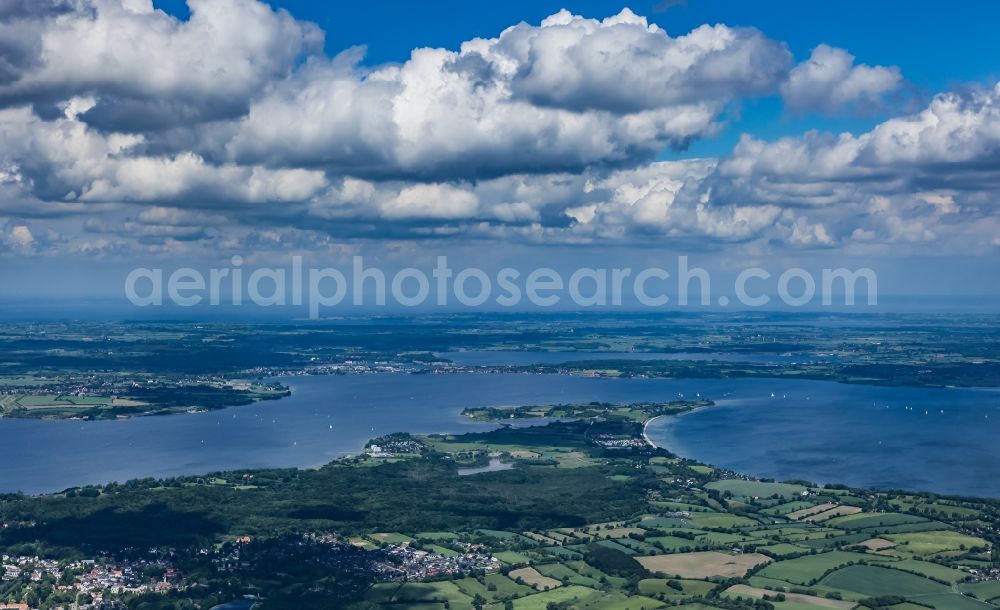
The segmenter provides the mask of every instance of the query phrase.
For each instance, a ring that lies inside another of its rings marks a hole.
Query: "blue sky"
[[[538,0],[480,3],[451,0],[418,3],[385,1],[336,3],[290,0],[269,2],[272,6],[290,11],[293,15],[319,24],[326,33],[325,52],[335,54],[350,46],[366,46],[366,63],[405,62],[414,48],[426,46],[455,49],[464,41],[476,36],[489,37],[522,20],[533,24],[563,8],[578,14],[595,17],[611,16],[627,6],[677,36],[706,23],[754,27],[786,43],[797,59],[804,59],[820,42],[848,49],[864,63],[899,66],[909,82],[924,95],[972,82],[995,82],[1000,73],[995,44],[996,25],[1000,20],[1000,3],[975,2],[966,10],[943,10],[942,3],[926,2],[845,0],[836,2],[701,0],[674,3],[665,7],[661,1],[630,3],[599,1],[569,2]],[[664,157],[728,154],[742,130],[770,138],[800,133],[808,129],[863,131],[876,123],[877,117],[826,117],[813,114],[802,116],[785,112],[779,100],[769,99],[744,102],[738,129],[728,130],[717,138],[699,142],[684,156],[666,152]],[[184,0],[157,0],[154,4],[183,18],[189,13]]]
[[[19,294],[116,294],[129,266],[209,265],[239,254],[255,264],[279,263],[295,253],[334,266],[360,253],[393,266],[430,263],[442,252],[488,267],[502,264],[645,263],[686,253],[725,276],[748,264],[877,267],[894,294],[995,294],[1000,288],[977,281],[1000,261],[1000,60],[995,51],[996,3],[838,2],[511,2],[480,5],[454,1],[338,3],[244,0],[82,0],[78,5],[24,0],[0,8],[0,26],[18,34],[0,54],[0,277]]]

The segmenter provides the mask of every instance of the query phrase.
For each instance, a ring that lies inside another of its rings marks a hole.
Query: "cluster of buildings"
[[[278,538],[254,541],[251,536],[244,536],[217,549],[202,549],[199,554],[209,559],[218,573],[252,572],[260,566],[308,556],[308,561],[338,571],[373,574],[376,578],[390,580],[394,573],[394,568],[381,551],[369,551],[354,545],[333,533],[308,533],[304,534],[289,534]]]
[[[179,587],[182,583],[181,574],[168,561],[160,559],[148,560],[101,560],[88,559],[62,562],[52,559],[46,559],[35,556],[18,556],[2,555],[0,559],[0,578],[5,581],[20,580],[37,583],[47,580],[54,584],[55,590],[90,596],[93,604],[100,604],[106,596],[130,593],[139,594],[152,592],[163,593]],[[73,580],[66,579],[65,574],[71,575]],[[151,571],[155,573],[156,577],[150,576]]]
[[[376,361],[372,362],[355,360],[346,360],[339,362],[320,362],[314,357],[314,363],[301,367],[281,367],[267,366],[255,367],[241,371],[242,376],[253,378],[306,376],[317,375],[345,374],[390,373],[414,371],[414,367],[385,361]]]
[[[500,571],[501,563],[481,545],[469,543],[455,543],[456,555],[448,556],[411,547],[409,543],[391,544],[376,550],[365,550],[331,532],[288,536],[257,543],[247,535],[217,549],[203,549],[198,554],[211,561],[218,573],[254,570],[258,560],[264,557],[296,556],[301,550],[321,548],[325,551],[319,554],[308,552],[308,556],[333,569],[369,573],[377,579],[387,581],[414,580],[439,577],[459,577],[470,574]],[[96,560],[59,561],[32,556],[1,556],[0,575],[5,580],[21,580],[39,583],[45,580],[52,584],[55,590],[87,596],[88,607],[98,607],[126,594],[164,593],[187,586],[183,576],[163,554],[151,550],[149,559],[113,560],[109,558]]]
[[[589,437],[590,442],[599,447],[611,450],[637,450],[648,449],[651,447],[644,438],[628,436],[608,434],[594,434]]]
[[[260,545],[252,545],[250,537],[244,537],[215,551],[204,550],[202,554],[214,554],[212,561],[219,572],[231,572],[253,570],[258,559],[267,556],[275,558],[296,556],[300,550],[309,549],[310,560],[338,570],[372,574],[376,579],[385,581],[416,580],[445,576],[462,576],[470,574],[498,571],[502,564],[481,545],[455,542],[456,555],[448,556],[415,548],[407,542],[387,545],[380,549],[367,550],[333,533],[312,533],[300,535],[292,535],[270,540]],[[323,553],[313,552],[320,547]]]
[[[693,477],[673,477],[663,479],[664,483],[665,483],[676,489],[700,490],[703,483],[701,479]],[[657,491],[657,493],[649,494],[650,498],[655,500],[670,499]]]
[[[972,575],[971,582],[996,581],[1000,581],[1000,568],[994,567],[984,567],[982,568],[969,568],[968,571]]]
[[[406,434],[392,434],[372,440],[365,449],[366,454],[372,457],[381,458],[386,458],[399,455],[414,454],[420,454],[423,450],[423,445],[418,441]]]
[[[443,576],[459,577],[471,574],[499,571],[502,564],[499,560],[487,553],[482,553],[471,547],[464,552],[449,557],[436,553],[413,548],[407,543],[389,546],[385,551],[396,567],[392,579],[418,580]]]
[[[11,384],[0,387],[0,395],[9,395],[13,396],[47,394],[62,396],[89,396],[118,394],[134,386],[134,381],[130,377],[115,375],[95,375],[82,378],[69,376],[58,378],[37,377],[29,384],[23,385]]]
[[[118,595],[127,593],[138,594],[153,592],[164,593],[177,588],[181,582],[181,575],[175,568],[164,562],[120,562],[100,563],[90,562],[90,569],[76,578],[76,589],[89,594],[98,602],[104,593]],[[159,576],[155,579],[147,575],[148,567],[154,567]]]
[[[61,576],[60,562],[50,559],[43,559],[36,556],[10,556],[5,554],[0,557],[0,580],[14,580],[26,578],[34,582],[40,582],[47,574],[57,579]]]

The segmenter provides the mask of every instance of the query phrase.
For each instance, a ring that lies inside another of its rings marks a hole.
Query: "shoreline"
[[[668,417],[665,415],[659,415],[651,418],[645,421],[643,425],[642,435],[644,439],[649,445],[655,449],[665,448],[661,447],[655,443],[651,440],[648,434],[647,429],[650,423],[654,421],[663,417]]]
[[[707,405],[694,407],[686,411],[670,415],[671,414],[658,415],[648,419],[643,422],[642,436],[647,443],[655,449],[663,449],[676,454],[676,452],[666,447],[658,445],[652,441],[647,432],[649,424],[658,419],[670,417],[677,418],[685,416],[696,412],[700,410],[710,408],[719,404],[713,401],[713,405]]]
[[[634,421],[641,425],[638,430],[643,441],[648,447],[656,449],[663,449],[686,459],[702,462],[693,456],[692,452],[697,453],[706,450],[700,442],[691,443],[692,439],[685,434],[678,433],[678,429],[667,429],[661,426],[661,433],[667,432],[663,438],[658,437],[654,440],[648,428],[651,422],[661,417],[681,417],[711,405],[695,406],[683,412],[664,413],[656,415],[649,413],[641,421],[638,417]],[[306,456],[300,463],[297,459],[291,462],[274,463],[269,460],[251,466],[243,462],[239,464],[228,463],[224,465],[220,464],[205,468],[178,467],[177,470],[171,470],[177,475],[159,475],[163,476],[195,476],[218,470],[227,470],[233,468],[261,469],[287,467],[296,467],[306,469],[311,469],[323,466],[343,456],[329,453],[309,450],[296,455]],[[13,486],[9,491],[14,492],[19,491],[32,495],[43,495],[60,492],[61,488],[80,487],[90,484],[105,484],[113,480],[140,478],[158,475],[150,475],[145,472],[136,471],[123,474],[115,473],[106,478],[99,475],[92,483],[82,482],[89,479],[72,479],[68,477],[65,483],[61,482],[54,487],[47,485],[34,488],[35,482],[29,481],[25,482],[19,481],[20,477],[13,477],[18,479],[17,486]],[[480,427],[484,429],[494,429],[498,427],[511,426],[518,428],[525,426],[535,426],[544,425],[549,422],[544,418],[537,418],[490,420],[478,420],[461,415],[460,405],[453,408],[455,426],[453,434],[478,431]],[[281,398],[267,403],[261,401],[245,406],[254,411],[264,406],[270,411],[270,407],[278,407],[277,411],[285,410],[286,400],[289,407],[294,407],[299,402],[290,402],[296,400],[296,396],[302,392],[302,387],[325,386],[325,378],[333,377],[324,375],[320,378],[305,376],[290,378],[269,378],[270,381],[280,381],[290,389],[291,396]],[[228,419],[230,414],[242,413],[243,406],[234,406],[212,411],[226,415],[210,415],[210,411],[198,414],[202,417],[208,416],[208,423],[215,423],[215,419]],[[363,430],[355,443],[349,443],[353,446],[346,449],[343,455],[356,455],[363,450],[365,442],[370,440],[374,433]],[[943,491],[939,488],[921,489],[921,491],[933,491],[947,495],[954,494],[982,497],[982,492],[974,493],[965,490],[959,491]],[[348,445],[345,434],[346,429],[328,433],[338,447]],[[841,481],[845,479],[846,475],[834,476],[821,476],[814,473],[806,473],[802,478]],[[766,473],[752,469],[738,469],[739,472],[752,476],[768,476]],[[721,399],[713,406],[725,406],[733,400],[739,400],[727,394],[722,394],[727,397]],[[69,426],[98,426],[100,422],[72,421]],[[412,431],[411,425],[401,425],[393,424],[393,429],[402,428],[396,431]],[[167,426],[162,428],[157,425],[150,424],[150,429],[159,430],[166,429],[170,431],[175,430],[177,426]],[[509,405],[518,404],[518,400],[508,398],[496,401]],[[450,423],[442,427],[435,426],[433,431],[448,433]],[[609,391],[618,399],[623,399],[618,390],[613,387]],[[442,380],[438,385],[443,385],[448,388],[452,387],[449,380]],[[808,380],[807,384],[825,384],[830,382],[819,382]],[[174,462],[172,454],[166,454],[170,463]],[[678,423],[663,422],[667,428]],[[766,384],[762,386],[766,390],[770,390],[770,386]],[[119,421],[117,423],[123,426],[128,425]],[[187,424],[178,424],[178,426],[187,427]],[[25,419],[25,424],[33,420]],[[41,421],[38,425],[48,425]],[[291,428],[296,430],[297,423]],[[136,421],[143,418],[136,416]],[[201,425],[194,422],[193,426]],[[690,446],[683,445],[686,441]],[[720,462],[726,461],[719,457]],[[364,375],[357,375],[356,377],[364,377]],[[715,414],[709,414],[714,419]],[[36,481],[45,479],[39,477]],[[808,389],[812,391],[812,385]],[[302,444],[301,438],[298,444]],[[629,383],[628,379],[623,382]],[[323,428],[327,427],[324,422]],[[691,452],[686,451],[691,448]],[[313,384],[309,382],[318,382]]]
[[[972,495],[961,493],[941,492],[904,487],[884,486],[858,486],[854,484],[845,484],[849,489],[874,490],[882,492],[895,491],[916,495],[930,493],[944,498],[961,499],[972,499],[995,501],[994,496],[984,495]],[[654,443],[648,434],[648,426],[655,420],[671,417],[678,418],[710,406],[700,406],[680,413],[656,415],[642,422],[642,437],[653,449],[663,449],[671,453],[676,457],[718,470],[729,470],[692,457],[687,457],[667,447]],[[294,466],[262,466],[246,468],[223,468],[220,472],[224,473],[245,470],[253,472],[284,468],[291,468],[304,471],[317,470],[329,465],[364,455],[364,448],[356,453],[345,453],[319,463]],[[61,491],[57,490],[36,492],[15,491],[10,493],[20,493],[30,498],[36,498],[59,495],[69,489],[75,489],[90,486],[103,487],[114,481],[72,485]],[[206,473],[201,472],[170,475],[152,475],[154,479],[162,480],[170,476],[181,477],[202,477],[217,471]],[[748,477],[752,480],[763,480],[764,476],[741,469],[731,472]],[[469,431],[483,433],[509,426],[505,421],[491,421],[489,422],[475,422],[484,424],[491,423],[498,426],[489,430]],[[442,434],[457,434],[446,432],[417,433],[405,432],[417,438]],[[536,418],[544,421],[546,425],[559,419]],[[511,426],[513,430],[523,429],[530,426]],[[821,487],[825,484],[813,482],[812,485]],[[373,437],[366,440],[366,445],[377,437]],[[464,418],[459,412],[458,419]],[[510,468],[501,468],[497,470],[507,470]]]

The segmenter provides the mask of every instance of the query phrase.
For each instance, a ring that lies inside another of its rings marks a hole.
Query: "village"
[[[220,574],[257,571],[271,559],[298,557],[307,548],[310,559],[331,570],[364,573],[381,582],[401,582],[440,578],[459,578],[472,575],[498,572],[503,564],[481,544],[455,542],[460,551],[448,556],[414,547],[407,541],[385,544],[380,547],[359,543],[329,532],[287,536],[267,541],[255,541],[251,536],[242,536],[217,548],[201,548],[194,554]],[[193,585],[175,566],[175,557],[172,551],[153,548],[144,559],[115,559],[107,557],[67,561],[31,556],[0,555],[0,609],[29,610],[37,607],[32,601],[38,597],[19,593],[45,587],[62,594],[66,605],[45,606],[62,610],[114,607],[124,598],[152,593],[161,594],[185,589]],[[3,596],[3,591],[20,592]]]
[[[20,586],[22,590],[37,587],[49,587],[55,591],[72,595],[72,608],[100,607],[105,601],[127,594],[163,593],[186,586],[177,569],[166,559],[159,559],[154,550],[152,559],[133,560],[93,559],[61,561],[33,556],[0,556],[0,591]],[[14,602],[8,599],[8,607],[29,609],[35,606],[21,601]]]

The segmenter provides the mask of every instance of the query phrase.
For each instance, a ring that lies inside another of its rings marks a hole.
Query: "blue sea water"
[[[893,388],[837,384],[829,382],[758,379],[599,379],[553,375],[513,374],[386,374],[284,378],[294,392],[289,398],[211,412],[97,422],[0,419],[0,492],[45,493],[85,484],[243,468],[317,466],[344,455],[359,453],[369,438],[392,432],[462,432],[489,429],[492,425],[471,422],[459,414],[464,407],[587,402],[665,401],[683,396],[713,398],[721,404],[671,420],[655,420],[648,429],[653,440],[683,455],[744,472],[783,479],[794,478],[1000,497],[1000,394],[991,390]]]
[[[647,433],[654,442],[686,457],[741,472],[783,480],[795,478],[820,483],[840,483],[857,486],[931,491],[949,494],[1000,498],[1000,392],[990,389],[953,389],[899,388],[808,382],[785,383],[772,393],[736,391],[713,406],[676,417],[655,419],[647,427]]]

